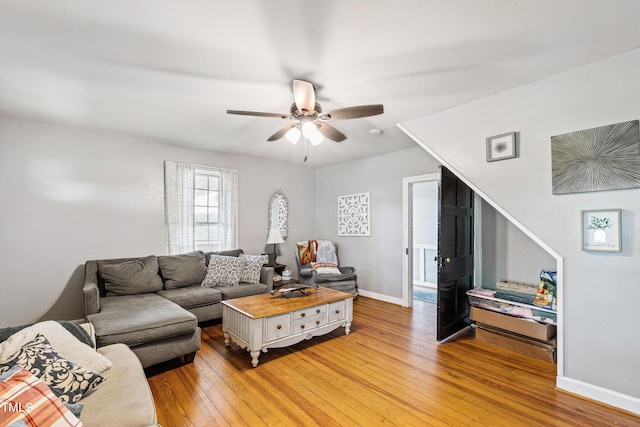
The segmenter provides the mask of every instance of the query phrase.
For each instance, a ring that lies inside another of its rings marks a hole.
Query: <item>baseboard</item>
[[[365,297],[374,299],[398,305],[402,305],[402,298],[397,298],[364,290],[358,289],[358,295]]]
[[[597,401],[640,415],[640,399],[617,392],[577,380],[564,377],[556,377],[556,385],[559,389]]]

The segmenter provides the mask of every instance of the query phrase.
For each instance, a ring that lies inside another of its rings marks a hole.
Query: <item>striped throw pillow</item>
[[[67,427],[71,426],[78,427],[83,426],[82,422],[66,408],[60,399],[51,391],[47,385],[28,371],[16,365],[4,375],[5,379],[0,384],[0,425],[23,425],[37,427]]]

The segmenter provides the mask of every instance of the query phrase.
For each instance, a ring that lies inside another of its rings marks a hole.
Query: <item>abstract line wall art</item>
[[[338,236],[371,236],[370,207],[370,193],[355,194],[342,196],[338,197]]]
[[[640,143],[639,120],[634,120],[565,134],[551,137],[552,171],[552,194],[563,194],[636,188],[640,188]]]

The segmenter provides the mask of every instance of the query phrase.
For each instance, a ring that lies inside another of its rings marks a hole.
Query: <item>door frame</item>
[[[402,291],[402,307],[413,308],[413,195],[412,190],[414,184],[422,182],[437,181],[440,179],[440,173],[435,173],[406,177],[403,178],[403,268]],[[482,252],[481,243],[481,197],[474,191],[474,283],[481,283],[482,272],[481,269]]]
[[[437,173],[406,177],[403,178],[403,269],[402,292],[402,306],[411,308],[413,305],[413,207],[413,196],[412,190],[414,184],[422,182],[439,181],[439,173]]]

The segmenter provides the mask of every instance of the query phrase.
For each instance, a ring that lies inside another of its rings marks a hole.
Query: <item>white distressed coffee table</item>
[[[268,294],[264,294],[223,301],[223,329],[225,340],[225,345],[229,346],[231,340],[251,353],[253,367],[257,367],[260,352],[267,352],[268,348],[276,348],[285,347],[313,337],[326,334],[341,326],[345,327],[345,334],[349,333],[352,320],[354,295],[321,287],[305,296],[286,298],[278,298]]]

